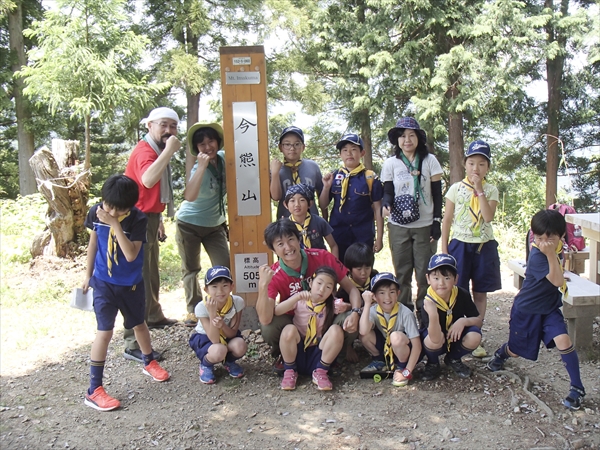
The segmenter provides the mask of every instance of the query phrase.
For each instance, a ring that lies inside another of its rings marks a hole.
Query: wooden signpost
[[[235,293],[243,297],[247,306],[255,307],[258,290],[258,267],[263,264],[272,264],[272,253],[265,244],[263,234],[266,227],[271,221],[271,203],[269,189],[269,155],[266,86],[266,66],[263,46],[251,46],[249,47],[220,47],[220,57],[222,92],[224,140],[228,202],[228,213],[230,232],[230,246],[232,269],[235,285]],[[244,316],[245,322],[257,322],[255,313],[252,317]]]

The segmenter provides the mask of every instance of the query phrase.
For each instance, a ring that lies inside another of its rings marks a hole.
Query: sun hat
[[[398,141],[398,137],[402,134],[405,129],[412,129],[418,131],[422,137],[426,142],[426,132],[420,128],[419,124],[414,118],[410,117],[405,117],[398,120],[395,127],[390,129],[388,132],[388,139],[393,145],[397,145]]]
[[[294,134],[299,137],[299,138],[304,145],[304,135],[303,130],[295,126],[289,126],[291,127],[286,127],[282,132],[279,139],[279,143],[280,145],[284,136],[290,133]]]
[[[211,128],[216,131],[219,136],[221,141],[220,143],[219,150],[223,148],[224,140],[224,136],[223,129],[220,124],[216,123],[196,123],[188,130],[187,139],[189,148],[192,155],[197,156],[199,152],[197,148],[193,144],[193,137],[196,132],[197,131],[202,128]]]
[[[165,107],[160,107],[152,110],[148,116],[148,117],[141,120],[140,123],[147,125],[150,122],[162,119],[170,119],[174,120],[179,123],[179,117],[177,113],[173,109]]]
[[[205,277],[205,286],[209,285],[215,280],[219,278],[225,278],[233,282],[233,279],[230,271],[228,267],[222,266],[215,266],[207,270]]]
[[[351,134],[346,134],[342,136],[341,140],[336,144],[336,149],[341,150],[345,143],[351,143],[359,146],[362,151],[364,148],[364,144],[362,139],[357,134],[349,133]]]
[[[482,155],[486,157],[491,162],[491,150],[489,144],[482,140],[476,140],[469,144],[468,150],[465,154],[465,157],[469,157],[475,155]]]
[[[395,277],[392,273],[386,272],[380,272],[371,279],[370,288],[371,292],[375,292],[376,289],[378,285],[379,284],[384,281],[390,281],[396,284],[399,289],[400,285]]]
[[[452,256],[448,254],[441,253],[432,256],[429,262],[427,271],[430,272],[438,268],[443,266],[447,266],[452,267],[457,272],[457,264],[456,259]]]

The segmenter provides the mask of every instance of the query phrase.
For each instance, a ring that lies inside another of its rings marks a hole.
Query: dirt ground
[[[600,331],[596,321],[593,348],[586,356],[594,359],[580,364],[587,395],[580,411],[570,412],[559,403],[569,390],[568,378],[557,351],[541,350],[539,361],[511,360],[500,377],[484,369],[484,361],[466,357],[475,374],[463,381],[447,370],[434,383],[415,380],[406,388],[394,388],[389,381],[360,380],[358,371],[370,361],[364,349],[355,343],[361,362],[343,366],[341,375],[332,378],[334,390],[326,393],[317,391],[308,378],[300,378],[297,391],[280,391],[278,377],[271,372],[272,361],[259,333],[246,330],[250,350],[241,362],[247,373],[243,379],[231,379],[222,368],[217,369],[218,383],[204,386],[198,379],[198,361],[186,343],[191,331],[182,325],[152,332],[153,346],[164,353],[163,366],[173,375],[169,382],[156,383],[142,373],[142,365],[122,358],[122,329],[119,322],[108,354],[104,388],[123,403],[121,409],[103,413],[84,406],[83,397],[89,378],[89,349],[95,332],[93,314],[64,307],[64,322],[25,349],[3,339],[0,386],[0,448],[5,449],[152,449],[277,449],[559,449],[600,447]],[[504,290],[490,295],[484,333],[484,345],[490,353],[506,340],[509,312],[515,292],[508,272],[503,279]],[[77,286],[82,278],[80,263],[68,268],[47,263],[35,263],[25,283],[34,283],[37,277],[54,276]],[[184,310],[182,289],[160,295],[167,317],[183,318]],[[2,313],[3,325],[18,319],[25,331],[34,324]],[[43,320],[43,310],[33,320]]]

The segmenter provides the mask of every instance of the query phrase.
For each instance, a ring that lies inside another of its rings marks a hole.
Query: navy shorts
[[[533,361],[537,360],[541,341],[549,349],[555,347],[554,337],[564,334],[568,334],[567,329],[562,312],[558,309],[548,314],[528,314],[520,312],[513,306],[510,317],[509,327],[510,331],[508,345],[511,352],[519,356]]]
[[[456,259],[458,272],[459,276],[457,285],[469,291],[469,281],[472,281],[472,288],[473,292],[492,292],[502,288],[501,279],[499,254],[497,241],[493,240],[483,243],[467,243],[454,239],[448,244],[448,252]]]
[[[463,329],[460,340],[452,343],[451,342],[450,349],[451,352],[454,346],[460,346],[462,341],[466,334],[473,332],[477,333],[481,335],[482,333],[481,329],[476,326],[468,326]],[[422,344],[422,349],[421,358],[425,357],[425,349],[424,340],[428,335],[428,329],[424,328],[420,330],[420,336]],[[445,343],[440,350],[442,350],[442,354],[448,353],[448,347]],[[436,349],[430,349],[435,351]]]
[[[105,282],[94,277],[90,278],[90,285],[93,289],[93,305],[97,322],[97,329],[100,331],[110,331],[114,329],[115,322],[117,314],[120,310],[124,318],[124,327],[130,329],[141,324],[145,321],[145,308],[146,306],[144,284],[142,283],[132,286],[121,286]]]
[[[376,347],[378,351],[380,356],[383,357],[384,353],[385,339],[381,331],[376,327],[374,329],[376,340],[375,347]],[[394,352],[394,363],[396,366],[400,366],[400,362],[398,358]],[[409,347],[412,351],[412,344],[409,340]],[[404,362],[405,366],[406,362]]]
[[[322,351],[319,347],[319,345],[315,345],[311,346],[304,350],[304,339],[301,339],[297,346],[296,368],[299,373],[305,375],[311,375],[313,371],[317,368],[317,364],[321,361]]]
[[[214,345],[210,339],[206,334],[197,333],[193,333],[189,339],[189,344],[192,349],[195,353],[201,362],[208,352],[210,347]],[[239,329],[235,337],[230,339],[226,339],[228,344],[231,340],[242,336]]]

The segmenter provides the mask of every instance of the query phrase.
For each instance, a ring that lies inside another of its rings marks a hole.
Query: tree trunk
[[[372,156],[372,146],[371,123],[369,113],[367,109],[359,111],[359,115],[360,131],[361,137],[364,143],[365,154],[363,158],[364,164],[366,168],[371,170],[373,169]]]
[[[34,153],[29,162],[38,182],[38,189],[47,200],[49,207],[46,217],[47,230],[40,235],[35,237],[31,250],[32,256],[36,257],[43,254],[55,255],[61,257],[65,257],[72,253],[77,247],[77,238],[84,232],[84,222],[87,211],[87,202],[89,195],[89,171],[80,172],[80,166],[72,166],[64,165],[76,160],[79,148],[79,143],[75,141],[62,141],[57,143],[53,142],[53,153],[46,146]],[[51,236],[48,240],[48,229]]]
[[[462,113],[452,112],[449,115],[449,155],[450,177],[450,185],[463,179],[465,174],[463,162],[464,154],[463,118]]]
[[[187,129],[189,130],[193,125],[199,121],[199,108],[200,94],[191,94],[189,93],[186,95],[187,99]],[[196,159],[190,152],[190,150],[187,146],[187,139],[185,146],[186,150],[185,155],[186,153],[186,184],[189,179],[191,171],[195,163]]]
[[[19,173],[20,195],[25,196],[36,192],[36,183],[34,175],[29,165],[29,160],[34,153],[34,136],[32,132],[28,130],[28,127],[31,116],[29,108],[29,103],[22,94],[23,85],[23,81],[22,77],[15,77],[13,88],[13,94],[15,101],[15,108],[17,123],[17,130]],[[13,73],[20,71],[22,67],[27,65],[22,29],[22,5],[21,1],[17,1],[16,6],[13,11],[8,13],[8,22],[10,46],[11,53],[14,52],[16,57],[13,60],[12,69]]]
[[[91,166],[91,117],[88,113],[85,118],[85,161],[84,168],[87,172]]]

